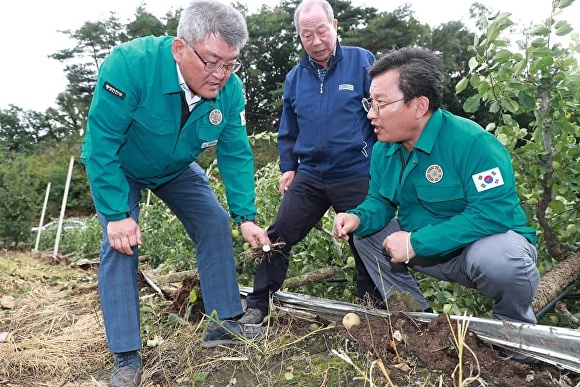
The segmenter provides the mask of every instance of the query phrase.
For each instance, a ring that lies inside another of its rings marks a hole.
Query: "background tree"
[[[554,38],[569,36],[572,29],[567,21],[557,19],[561,11],[570,5],[574,0],[554,1],[552,11],[545,23],[523,31],[523,38],[516,41],[516,49],[512,49],[510,39],[505,33],[513,24],[505,12],[482,22],[487,33],[470,47],[473,56],[468,63],[472,73],[457,84],[457,91],[462,92],[469,83],[477,92],[466,100],[464,106],[465,112],[475,112],[483,105],[496,117],[488,126],[488,130],[494,130],[497,137],[512,151],[514,167],[520,186],[520,194],[530,217],[538,226],[540,257],[538,264],[541,272],[551,269],[555,262],[564,267],[559,276],[548,283],[543,276],[538,295],[562,291],[566,286],[580,278],[580,248],[577,223],[580,212],[580,150],[579,146],[580,132],[579,120],[580,114],[580,76],[577,59],[580,52],[580,41],[577,32],[570,36],[571,41],[568,48]],[[547,297],[535,303],[535,309],[542,308],[552,297]]]
[[[371,51],[378,57],[395,48],[410,46],[416,45],[426,26],[421,25],[414,17],[409,5],[405,5],[396,9],[392,12],[384,12],[377,14],[375,8],[366,8],[367,11],[365,16],[364,23],[362,22],[354,28],[348,30],[341,34],[344,44],[361,46]],[[341,24],[339,18],[339,29]]]
[[[21,242],[27,242],[30,236],[30,230],[34,217],[33,209],[37,207],[36,197],[32,188],[35,183],[31,175],[23,172],[25,162],[23,157],[14,157],[11,159],[6,159],[0,168],[0,239],[5,247],[19,248]]]
[[[269,8],[264,6],[259,13],[246,16],[250,38],[248,43],[241,52],[240,59],[244,65],[238,74],[243,79],[247,102],[246,108],[248,132],[253,133],[268,131],[277,131],[278,122],[282,105],[282,90],[286,74],[299,59],[292,20],[292,15],[282,7]]]
[[[0,110],[0,143],[3,149],[9,153],[16,152],[25,152],[33,147],[37,141],[37,134],[35,130],[35,123],[33,119],[38,117],[32,115],[32,113],[26,113],[19,107],[12,105],[6,110]]]

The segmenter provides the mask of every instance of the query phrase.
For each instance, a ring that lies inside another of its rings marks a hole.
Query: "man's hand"
[[[107,226],[108,242],[112,248],[126,255],[133,255],[133,251],[132,248],[141,244],[141,235],[139,225],[130,217],[125,219],[117,221],[110,221]]]
[[[244,239],[249,243],[251,247],[258,247],[271,244],[266,231],[251,221],[247,221],[240,224],[241,232]]]
[[[333,227],[333,235],[338,238],[341,238],[348,241],[349,239],[349,233],[354,232],[360,225],[360,220],[358,216],[353,214],[342,213],[338,213],[334,218]]]
[[[295,171],[285,171],[280,179],[279,186],[279,192],[283,197],[285,193],[289,188],[295,176]]]
[[[385,250],[390,257],[392,263],[408,263],[407,260],[415,257],[415,253],[411,244],[409,240],[410,233],[403,231],[398,231],[390,235],[383,241],[382,245]]]

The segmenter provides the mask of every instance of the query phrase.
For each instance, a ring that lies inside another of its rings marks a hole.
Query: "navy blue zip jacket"
[[[283,97],[284,101],[280,127],[278,134],[278,145],[280,157],[280,170],[284,172],[293,170],[303,172],[323,182],[336,182],[369,176],[370,156],[376,137],[361,103],[362,98],[369,98],[370,79],[367,72],[375,59],[370,51],[357,47],[342,46],[337,42],[335,54],[330,60],[328,71],[322,83],[306,52],[300,62],[286,76]]]

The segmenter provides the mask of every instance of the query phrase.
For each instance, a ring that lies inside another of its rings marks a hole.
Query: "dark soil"
[[[358,342],[360,352],[381,359],[385,365],[405,364],[410,367],[419,366],[444,375],[453,375],[453,384],[458,386],[458,350],[453,337],[452,329],[446,316],[443,315],[427,324],[418,324],[402,314],[392,318],[390,322],[377,318],[367,321],[363,321],[360,325],[352,327],[349,333]],[[562,371],[547,363],[523,364],[510,360],[500,352],[480,340],[469,331],[464,342],[476,356],[464,348],[463,359],[463,379],[478,378],[489,386],[559,386]],[[405,371],[391,376],[395,385],[406,381]],[[580,375],[570,375],[577,380],[573,384],[580,382]],[[456,322],[453,322],[453,330],[457,332]],[[402,371],[409,370],[404,366],[399,366]],[[475,381],[473,385],[483,384]]]
[[[390,318],[370,317],[348,330],[339,322],[335,324],[315,316],[305,317],[301,312],[285,308],[273,312],[267,340],[274,341],[278,336],[309,337],[309,340],[299,340],[294,348],[285,350],[280,356],[273,356],[267,363],[279,365],[278,360],[292,368],[296,367],[290,359],[301,359],[304,354],[313,355],[326,353],[330,359],[330,348],[347,348],[349,353],[355,353],[368,364],[380,359],[386,370],[382,373],[384,385],[405,386],[415,385],[468,386],[580,386],[580,375],[556,368],[550,364],[538,361],[528,364],[513,361],[506,355],[480,340],[469,330],[464,340],[461,376],[458,364],[459,351],[452,333],[457,334],[457,322],[450,324],[446,314],[428,323],[418,323],[402,313],[395,314]],[[180,313],[191,288],[199,286],[198,281],[184,283],[170,308],[173,312]],[[392,307],[408,310],[414,306],[406,304],[405,296],[393,298],[398,301]],[[242,380],[242,386],[249,382],[242,373],[236,373],[238,381]],[[324,328],[318,333],[312,331],[317,327]],[[333,386],[332,381],[320,386]],[[202,308],[195,307],[200,312],[192,315],[199,316]],[[190,323],[196,324],[195,317]]]

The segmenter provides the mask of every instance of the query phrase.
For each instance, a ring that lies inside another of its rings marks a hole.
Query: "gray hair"
[[[297,30],[299,30],[299,25],[298,25],[300,13],[304,10],[308,10],[312,9],[312,7],[317,5],[321,7],[326,14],[329,22],[333,23],[334,19],[334,15],[332,7],[327,0],[303,0],[297,7],[294,13],[294,23]]]
[[[244,16],[237,10],[231,6],[220,1],[204,0],[194,0],[182,11],[177,29],[177,37],[184,39],[187,43],[191,44],[202,41],[211,35],[221,38],[229,45],[239,50],[241,50],[248,40],[248,32]]]
[[[393,70],[398,70],[399,74],[398,85],[403,94],[405,103],[409,103],[413,98],[423,96],[429,98],[429,111],[435,111],[440,107],[442,99],[444,86],[444,77],[441,59],[433,52],[421,47],[407,47],[394,50],[384,55],[373,64],[369,71],[369,75],[371,79],[388,71]]]

